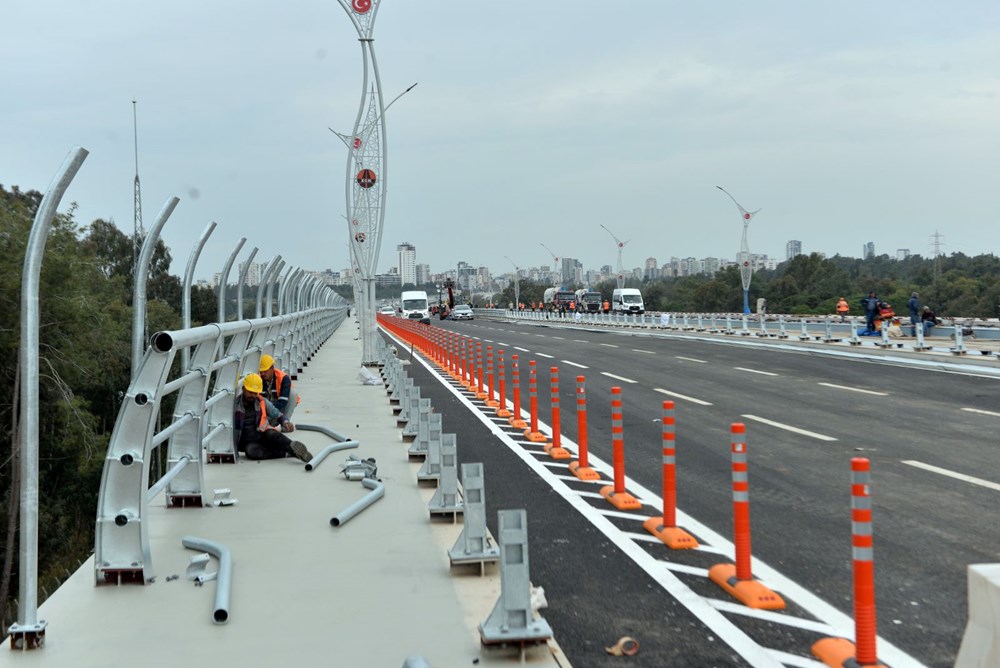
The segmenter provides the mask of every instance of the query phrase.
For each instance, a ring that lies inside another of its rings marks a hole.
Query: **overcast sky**
[[[625,241],[624,266],[641,266],[647,257],[736,257],[743,225],[735,205],[714,187],[721,184],[749,210],[762,209],[749,226],[750,251],[783,258],[787,240],[801,239],[803,251],[860,256],[863,242],[874,241],[877,253],[932,253],[932,234],[941,232],[945,252],[1000,253],[1000,4],[997,0],[844,2],[506,1],[383,0],[376,22],[375,43],[387,101],[416,81],[420,84],[388,111],[388,207],[378,270],[394,265],[396,243],[412,242],[419,261],[438,273],[462,261],[504,270],[552,263],[544,245],[591,268],[616,263],[617,247],[601,223]],[[344,195],[345,147],[326,127],[350,133],[360,94],[360,50],[353,26],[334,0],[173,2],[16,0],[4,4],[0,26],[0,184],[44,191],[73,145],[91,152],[63,201],[79,203],[78,222],[110,217],[126,232],[133,228],[133,98],[138,100],[139,165],[146,227],[171,195],[182,199],[162,234],[174,257],[172,272],[181,275],[195,241],[212,219],[219,225],[202,254],[196,277],[218,272],[242,235],[261,261],[280,253],[290,265],[310,270],[348,267]]]

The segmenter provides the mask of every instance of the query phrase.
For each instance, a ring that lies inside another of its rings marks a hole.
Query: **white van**
[[[401,294],[401,312],[403,318],[420,320],[423,324],[430,324],[430,315],[427,295],[425,291],[403,291]]]
[[[643,314],[645,310],[641,292],[635,288],[617,288],[613,290],[612,305],[612,311],[626,313]]]

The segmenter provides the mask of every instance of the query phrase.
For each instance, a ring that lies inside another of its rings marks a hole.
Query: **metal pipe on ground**
[[[380,499],[384,496],[384,484],[380,481],[369,478],[365,478],[360,482],[365,488],[371,490],[369,493],[331,518],[330,523],[334,528],[339,527],[346,523],[360,512]]]
[[[215,601],[213,611],[213,623],[222,625],[228,621],[231,592],[232,558],[229,549],[219,543],[193,536],[186,536],[182,538],[182,543],[185,548],[206,552],[217,558],[219,565],[217,579]]]
[[[360,445],[358,441],[346,441],[344,442],[331,444],[325,448],[312,458],[309,462],[305,464],[305,471],[313,471],[329,454],[343,450],[356,448]]]

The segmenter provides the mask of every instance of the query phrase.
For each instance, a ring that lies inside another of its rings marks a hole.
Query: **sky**
[[[398,242],[415,244],[417,261],[440,273],[462,261],[498,272],[552,263],[552,254],[580,259],[586,269],[616,264],[618,246],[603,225],[624,242],[623,267],[641,267],[649,257],[736,257],[743,226],[738,210],[715,186],[722,185],[748,210],[762,209],[748,227],[749,251],[783,259],[787,240],[801,240],[803,251],[858,257],[869,240],[880,254],[903,248],[929,257],[938,231],[944,253],[1000,253],[1000,4],[996,0],[844,2],[706,2],[638,0],[629,3],[582,0],[443,2],[382,0],[373,33],[386,101],[417,82],[387,113],[387,201],[379,272],[394,266]],[[137,100],[138,154],[144,221],[148,228],[170,196],[181,200],[161,234],[174,258],[171,272],[181,275],[197,240],[211,220],[219,224],[201,254],[194,276],[208,279],[221,268],[241,237],[248,238],[239,260],[258,246],[258,262],[280,253],[289,265],[313,271],[349,267],[344,200],[346,149],[327,127],[349,134],[361,94],[361,53],[354,28],[335,0],[174,2],[16,0],[5,4],[0,29],[0,184],[44,191],[74,145],[91,151],[59,209],[76,202],[78,223],[109,217],[127,233],[133,227],[133,100]]]

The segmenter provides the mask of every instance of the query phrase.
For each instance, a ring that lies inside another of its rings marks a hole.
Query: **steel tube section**
[[[295,424],[296,430],[311,431],[322,433],[339,442],[344,442],[350,440],[350,438],[323,426],[306,424]]]
[[[174,465],[152,486],[147,490],[147,499],[151,500],[157,496],[191,461],[190,455],[182,455]]]
[[[372,491],[331,518],[330,523],[334,528],[339,527],[346,523],[360,512],[380,499],[384,496],[384,484],[380,481],[369,478],[365,478],[360,482],[365,488]]]
[[[312,458],[305,466],[305,471],[312,471],[329,455],[335,452],[356,448],[360,445],[358,441],[351,440],[340,443],[336,443],[329,445]]]
[[[227,260],[220,275],[218,299],[218,308],[217,321],[223,324],[226,320],[226,309],[225,307],[228,277],[236,257],[246,241],[245,237],[240,239],[238,243]]]
[[[268,317],[274,316],[274,292],[277,287],[282,281],[280,276],[286,265],[286,263],[282,258],[277,265],[277,269],[273,274],[271,278],[267,283],[266,302],[263,316]],[[289,264],[286,276],[286,281],[292,270],[292,268]]]
[[[249,269],[258,251],[258,247],[254,247],[240,269],[237,287],[237,320],[243,320],[243,289]]]
[[[182,543],[185,548],[206,552],[217,558],[219,562],[219,567],[216,584],[216,592],[213,613],[213,623],[218,624],[224,624],[228,621],[231,590],[232,564],[231,555],[229,549],[219,543],[193,536],[186,536],[182,538]]]
[[[194,415],[189,412],[183,415],[170,425],[152,437],[151,448],[155,447],[166,440],[188,423],[195,419]]]
[[[264,273],[257,286],[256,313],[256,318],[261,318],[263,311],[262,307],[265,287],[269,284],[271,276],[281,261],[281,255],[275,255],[266,268]]]
[[[240,358],[239,356],[230,354],[232,355],[227,355],[218,359],[210,365],[209,370],[211,372],[215,372],[231,363],[239,362]]]
[[[20,432],[21,464],[18,620],[10,629],[11,634],[19,632],[35,632],[45,628],[37,621],[37,579],[38,501],[39,375],[40,315],[39,300],[40,274],[46,240],[60,201],[88,155],[88,150],[75,146],[68,154],[52,181],[37,210],[26,248],[22,277],[19,362],[21,371],[20,388]]]
[[[205,402],[205,411],[206,411],[217,403],[233,395],[233,390],[226,388],[226,389],[219,391],[211,397]]]
[[[205,228],[190,255],[186,266],[182,286],[182,329],[189,329],[191,325],[191,307],[190,292],[195,268],[202,249],[217,225],[213,220]],[[190,351],[186,349],[182,351],[182,370],[187,370],[190,358]]]
[[[163,390],[163,395],[169,394],[192,382],[205,376],[204,370],[200,369],[195,369],[188,372],[184,375],[165,384]]]
[[[180,200],[175,196],[167,200],[157,217],[144,240],[136,266],[134,281],[133,302],[133,323],[131,379],[135,381],[144,351],[144,340],[146,309],[146,289],[150,263],[160,232]]]
[[[222,423],[219,423],[214,426],[210,432],[203,437],[202,442],[203,445],[207,445],[212,439],[216,435],[228,426]]]

